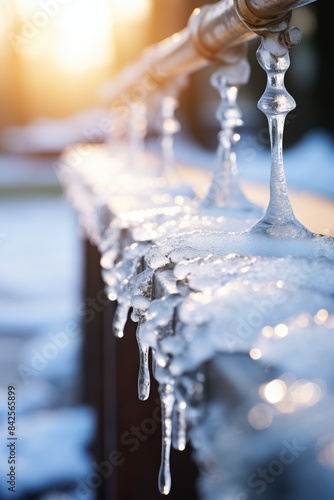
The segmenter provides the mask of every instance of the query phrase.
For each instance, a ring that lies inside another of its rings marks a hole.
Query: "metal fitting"
[[[285,21],[290,12],[294,9],[313,2],[317,0],[238,0],[234,0],[235,8],[240,18],[246,25],[246,26],[255,31],[260,28],[269,27],[273,25],[277,25]]]

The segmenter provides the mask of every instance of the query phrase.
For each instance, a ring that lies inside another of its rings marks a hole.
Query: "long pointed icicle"
[[[139,352],[139,362],[138,385],[138,398],[143,401],[148,399],[150,392],[150,375],[148,362],[149,354],[149,347],[142,342],[140,332],[140,322],[137,327],[136,335]]]
[[[126,303],[118,303],[112,325],[112,330],[115,337],[122,338],[124,335],[124,330],[127,320],[130,307],[130,304],[125,302]]]
[[[170,455],[172,435],[172,414],[175,400],[174,389],[173,385],[170,383],[165,383],[160,385],[159,390],[161,403],[162,425],[162,439],[161,462],[158,481],[159,491],[166,496],[170,492],[171,486],[170,459]]]

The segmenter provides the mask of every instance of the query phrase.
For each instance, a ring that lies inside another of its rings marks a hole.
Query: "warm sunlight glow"
[[[114,16],[116,22],[119,23],[126,21],[130,21],[139,20],[145,18],[149,14],[151,6],[151,0],[110,0]]]
[[[56,60],[61,67],[71,72],[77,72],[89,68],[97,67],[112,61],[113,57],[113,51],[111,34],[112,22],[112,10],[109,0],[81,0],[80,2],[74,1],[69,3],[63,7],[54,21],[56,27],[54,50]]]
[[[19,27],[11,36],[11,42],[15,49],[20,51],[25,58],[38,59],[46,53],[49,63],[55,62],[58,68],[64,70],[68,73],[77,73],[86,72],[92,68],[111,67],[115,59],[115,33],[116,27],[125,30],[130,29],[129,24],[144,21],[149,14],[151,7],[151,0],[17,0],[17,10],[12,11],[18,15],[19,21]],[[134,42],[129,35],[129,43]]]

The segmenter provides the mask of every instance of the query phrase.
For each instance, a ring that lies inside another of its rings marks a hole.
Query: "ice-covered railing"
[[[64,153],[59,169],[68,195],[77,209],[87,235],[100,250],[102,273],[109,298],[118,302],[111,330],[118,337],[123,337],[129,309],[137,326],[139,357],[138,395],[141,400],[148,399],[150,391],[149,349],[153,358],[152,374],[158,382],[162,409],[162,456],[158,489],[167,495],[171,486],[169,455],[171,446],[182,451],[190,439],[201,471],[199,491],[202,498],[211,500],[282,499],[330,499],[333,491],[334,443],[333,425],[334,241],[332,237],[312,233],[295,218],[285,182],[282,143],[285,117],[296,105],[284,86],[284,77],[289,65],[289,51],[301,38],[299,30],[289,25],[291,8],[310,2],[264,1],[245,1],[225,1],[206,7],[193,16],[188,29],[145,55],[143,60],[117,79],[109,94],[113,104],[114,127],[108,143],[85,150],[84,145],[75,145]],[[209,60],[217,65],[210,81],[222,97],[216,114],[221,127],[211,184],[204,199],[196,195],[196,185],[188,186],[180,176],[173,160],[173,136],[180,127],[173,113],[177,105],[177,93],[185,88],[183,74],[198,68]],[[259,63],[267,74],[267,86],[257,106],[267,115],[271,142],[270,201],[265,212],[246,199],[238,183],[235,144],[237,140],[236,128],[243,124],[237,101],[238,88],[248,83],[249,69],[243,41],[256,35],[262,37],[257,54]],[[161,158],[149,153],[144,146],[150,108],[161,135]],[[156,77],[148,92],[137,100],[134,92],[142,78],[152,77],[151,64],[156,64],[167,78],[159,82]]]

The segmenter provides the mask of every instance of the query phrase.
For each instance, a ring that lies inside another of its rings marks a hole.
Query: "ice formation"
[[[326,447],[334,447],[333,431],[329,423],[333,415],[333,364],[327,353],[333,350],[334,308],[334,238],[311,233],[295,219],[289,199],[284,174],[282,139],[285,115],[296,105],[284,87],[284,75],[289,65],[289,55],[280,30],[262,37],[258,58],[268,77],[267,87],[258,105],[267,116],[271,140],[271,193],[269,205],[264,215],[243,196],[237,182],[234,148],[235,128],[242,123],[236,101],[238,77],[247,74],[244,57],[240,59],[238,71],[217,70],[212,81],[222,96],[218,115],[221,125],[215,175],[206,197],[200,201],[174,176],[168,187],[159,174],[148,176],[148,170],[154,168],[151,156],[145,156],[147,163],[145,175],[141,167],[130,175],[122,166],[125,162],[123,153],[111,156],[104,146],[96,147],[91,155],[73,162],[73,150],[66,153],[62,173],[67,192],[77,209],[87,234],[100,250],[102,273],[109,298],[118,302],[112,328],[115,336],[122,337],[129,310],[134,321],[138,323],[137,338],[139,353],[138,397],[143,401],[150,396],[150,375],[148,353],[151,348],[154,360],[153,375],[158,380],[162,411],[162,456],[159,481],[160,492],[167,495],[171,487],[170,448],[183,450],[189,438],[195,450],[196,459],[204,471],[200,484],[203,497],[212,500],[251,498],[252,486],[245,478],[252,476],[252,468],[271,459],[270,453],[280,453],[281,443],[305,437],[306,427],[308,454],[318,453],[318,464],[324,462],[334,467],[334,459]],[[172,136],[177,128],[173,116],[175,101],[165,96],[163,152],[170,169]],[[143,162],[142,138],[134,133],[143,130],[143,108],[138,109],[132,129],[131,157],[134,163],[139,154]],[[212,377],[222,381],[205,401],[205,390]],[[318,425],[318,414],[328,413],[321,430]]]

